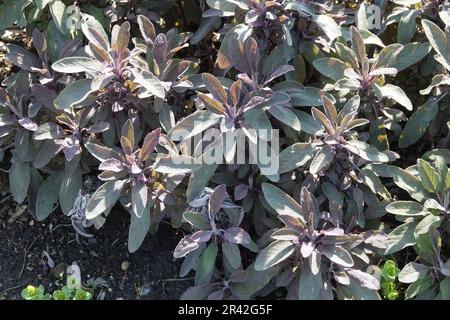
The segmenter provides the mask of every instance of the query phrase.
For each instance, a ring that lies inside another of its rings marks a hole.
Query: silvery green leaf
[[[171,155],[173,156],[168,156],[159,158],[155,164],[155,170],[161,173],[172,174],[183,174],[191,172],[196,170],[200,168],[201,164],[197,162],[194,158],[187,156],[175,155]]]
[[[136,181],[132,186],[131,191],[132,209],[132,213],[138,217],[139,218],[141,218],[147,205],[148,195],[148,187],[144,183],[140,181]]]
[[[424,206],[426,209],[437,210],[444,212],[445,210],[445,209],[439,202],[434,199],[427,199],[424,204]]]
[[[393,166],[387,166],[387,172],[388,176],[392,177],[395,184],[409,193],[412,198],[422,203],[430,197],[426,189],[422,185],[420,181],[415,177],[406,171],[400,168]]]
[[[415,216],[422,217],[427,215],[431,213],[421,204],[417,202],[411,201],[396,201],[391,203],[386,207],[386,210],[390,213],[395,215],[406,216]]]
[[[18,23],[18,27],[22,27],[26,26],[22,22],[21,17],[23,16],[23,12],[27,6],[33,2],[32,0],[17,0],[13,1],[4,1],[0,7],[0,31],[13,26],[14,23]]]
[[[294,130],[299,131],[301,130],[301,125],[299,120],[295,114],[290,108],[286,108],[278,105],[272,105],[268,110],[269,113],[280,121],[294,129]]]
[[[63,179],[61,183],[61,187],[59,190],[59,201],[61,209],[64,214],[68,215],[71,210],[73,209],[75,201],[77,197],[82,189],[82,175],[80,169],[76,169],[74,173],[69,174],[65,173]]]
[[[77,73],[81,72],[94,73],[100,72],[103,68],[103,64],[94,59],[87,57],[72,57],[67,57],[59,60],[52,64],[52,70],[62,73]]]
[[[393,67],[394,63],[398,61],[397,57],[398,55],[404,47],[403,45],[396,43],[387,46],[382,49],[378,55],[376,62],[376,67],[380,68],[387,67]]]
[[[289,92],[291,99],[291,104],[295,106],[310,106],[312,107],[321,106],[322,104],[321,96],[324,94],[335,104],[335,100],[333,96],[325,92],[318,88],[312,87],[304,87],[304,91]]]
[[[399,142],[399,146],[402,148],[408,147],[418,141],[425,133],[428,127],[431,122],[436,116],[438,112],[439,108],[435,98],[431,97],[421,106],[414,112],[406,124],[400,136]]]
[[[421,22],[424,31],[429,41],[433,48],[440,56],[439,62],[442,63],[447,70],[450,70],[450,59],[449,55],[450,47],[450,41],[445,33],[434,23],[428,20],[424,19]]]
[[[200,246],[195,250],[186,255],[180,268],[180,277],[185,277],[196,265],[198,261],[198,259],[205,248],[206,246],[207,245],[203,244]]]
[[[427,43],[412,42],[414,43],[406,43],[397,55],[395,62],[391,67],[396,68],[398,72],[399,72],[418,62],[426,56],[431,50],[431,46]]]
[[[12,164],[9,173],[10,190],[12,195],[14,199],[17,203],[21,203],[25,200],[30,182],[30,165],[26,162],[18,162]]]
[[[339,26],[335,20],[331,17],[323,14],[324,15],[314,15],[312,16],[312,20],[318,25],[327,36],[329,39],[329,41],[332,41],[338,37],[342,35],[341,30]]]
[[[217,64],[220,69],[226,69],[231,67],[230,56],[229,51],[230,43],[232,42],[231,38],[235,38],[239,40],[243,43],[249,38],[252,33],[253,29],[248,26],[244,24],[238,24],[228,31],[222,41],[219,51],[217,59]]]
[[[195,228],[201,230],[210,228],[210,223],[208,217],[204,214],[187,211],[183,213],[183,218],[190,224]]]
[[[210,8],[221,11],[220,12],[222,17],[233,16],[237,6],[236,4],[230,1],[210,0],[206,0],[206,2]]]
[[[311,16],[315,14],[314,8],[311,4],[304,2],[296,2],[289,1],[284,3],[283,3],[282,7],[286,10],[294,10],[298,12],[300,14],[304,15],[306,14]]]
[[[324,182],[323,184],[322,182],[321,188],[325,196],[329,201],[337,203],[337,204],[342,206],[343,205],[344,197],[342,193],[332,184],[328,182]]]
[[[268,141],[272,139],[273,132],[272,131],[272,126],[269,119],[265,113],[263,109],[255,108],[244,113],[244,118],[245,122],[255,129],[258,137],[263,140]]]
[[[385,255],[391,254],[397,252],[406,247],[414,245],[416,242],[414,235],[414,231],[418,223],[419,222],[408,222],[403,224],[396,228],[388,235],[387,248],[385,252]]]
[[[293,199],[283,191],[277,187],[271,184],[263,183],[262,185],[262,189],[265,197],[270,206],[280,215],[284,215],[293,216],[293,217],[303,219],[301,215],[302,210],[299,204]]]
[[[297,110],[293,110],[300,122],[301,126],[301,130],[307,133],[312,135],[316,135],[321,131],[323,130],[322,126],[317,122],[315,121],[311,115],[305,112]]]
[[[428,87],[424,89],[420,90],[420,94],[425,95],[426,95],[430,94],[433,89],[434,88],[438,86],[450,86],[450,77],[447,76],[443,74],[438,74],[433,77],[432,81]]]
[[[213,113],[208,110],[201,110],[194,113],[179,121],[175,126],[168,134],[169,139],[173,141],[179,141],[189,139],[197,134],[202,132],[208,128],[213,126],[219,122],[221,118],[217,115]]]
[[[224,259],[226,259],[229,265],[235,270],[239,269],[241,266],[241,257],[239,247],[235,244],[227,242],[223,242],[225,243],[222,243],[222,250],[224,255]]]
[[[114,159],[121,160],[122,158],[121,154],[111,148],[98,144],[91,142],[87,141],[84,145],[91,155],[101,162],[107,161],[108,160],[112,158]]]
[[[352,267],[354,264],[353,260],[349,252],[343,248],[339,246],[331,245],[322,245],[319,250],[320,252],[333,262],[344,267]]]
[[[421,159],[417,159],[417,167],[419,174],[420,179],[422,184],[428,191],[433,192],[437,192],[441,181],[440,182],[440,177],[438,173],[435,168],[434,168],[427,162]]]
[[[342,43],[338,42],[335,43],[336,52],[341,59],[342,60],[352,66],[352,68],[357,69],[358,67],[358,61],[355,53],[349,48]]]
[[[150,226],[150,206],[146,206],[142,212],[141,216],[137,216],[137,215],[133,213],[131,214],[130,223],[128,234],[128,251],[131,253],[135,252],[141,245],[145,238],[149,230]]]
[[[442,5],[442,9],[438,14],[441,19],[445,24],[446,26],[450,26],[450,4],[447,3]]]
[[[232,243],[244,245],[246,244],[250,244],[252,241],[249,234],[246,231],[239,227],[231,227],[227,229],[226,229],[224,233],[224,239],[229,242]]]
[[[283,173],[288,172],[294,169],[302,166],[306,164],[313,157],[314,153],[314,148],[308,143],[295,143],[282,151],[279,156],[279,168],[278,173]]]
[[[278,264],[286,259],[294,253],[295,249],[295,244],[289,241],[283,241],[279,240],[271,243],[259,253],[256,259],[254,267],[256,271],[261,271],[269,268]]]
[[[369,289],[366,287],[362,286],[360,282],[355,279],[350,278],[350,284],[345,286],[340,285],[336,288],[338,298],[344,300],[381,300],[381,298],[376,290]]]
[[[14,143],[15,151],[20,158],[25,160],[27,157],[30,145],[30,135],[28,131],[24,130],[17,130],[15,135],[14,136]]]
[[[86,79],[81,79],[71,83],[64,88],[59,94],[57,98],[54,100],[54,104],[57,109],[62,110],[66,110],[83,103],[90,95],[92,93],[96,91],[91,88],[92,79]]]
[[[200,230],[190,234],[189,234],[182,238],[174,250],[174,258],[181,258],[187,255],[196,250],[197,250],[210,240],[212,235],[212,231],[208,230]]]
[[[424,234],[427,234],[430,229],[439,227],[441,224],[442,219],[440,216],[436,216],[432,214],[429,214],[418,223],[414,231],[414,233],[416,236]]]
[[[189,179],[189,183],[186,191],[186,195],[187,201],[192,201],[200,193],[202,189],[208,182],[216,170],[219,164],[204,164],[196,171],[192,172]]]
[[[108,181],[98,188],[92,196],[89,201],[86,208],[86,219],[93,219],[99,215],[111,209],[118,200],[122,192],[122,190],[125,185],[125,181],[121,180],[112,180]]]
[[[362,286],[372,290],[379,290],[380,288],[380,284],[379,280],[372,275],[357,269],[346,269],[346,273],[351,277],[360,283],[361,285]]]
[[[420,11],[416,10],[410,10],[405,13],[402,16],[399,22],[397,32],[397,41],[402,44],[406,44],[411,42],[411,40],[415,33],[416,29],[416,21],[415,23],[416,18]]]
[[[384,75],[396,75],[397,73],[397,69],[393,68],[379,68],[370,72],[369,75],[373,76]]]
[[[450,300],[450,277],[445,277],[440,283],[440,288],[441,292],[442,300]]]
[[[274,267],[261,271],[256,271],[253,264],[252,264],[246,269],[247,275],[246,281],[239,283],[231,283],[230,288],[233,295],[243,300],[247,300],[251,298],[259,291],[269,283],[273,277],[279,273],[279,267]]]
[[[363,181],[372,191],[372,192],[376,193],[380,195],[385,199],[390,198],[390,196],[389,192],[383,184],[378,176],[372,171],[364,168],[360,172],[360,177]]]
[[[326,145],[320,149],[319,150],[315,155],[313,159],[310,164],[310,172],[314,174],[316,174],[320,173],[323,169],[327,167],[334,158],[336,152],[334,148],[328,145]]]
[[[55,208],[55,206],[58,202],[59,192],[63,176],[61,172],[55,172],[44,180],[42,184],[39,189],[36,200],[36,217],[38,221],[42,221],[48,217],[52,212]]]
[[[198,261],[195,280],[195,284],[198,285],[209,283],[212,277],[215,267],[215,263],[218,251],[218,247],[216,243],[212,241],[208,246],[203,253],[201,257]]]
[[[411,102],[404,92],[400,87],[390,84],[386,84],[383,86],[378,86],[378,85],[374,83],[373,86],[375,93],[380,100],[384,98],[390,98],[394,100],[404,107],[408,110],[413,110],[413,107]]]
[[[296,50],[291,46],[284,44],[277,46],[274,48],[263,62],[262,71],[265,76],[269,77],[281,66],[286,65],[294,58],[296,54]]]
[[[353,153],[368,161],[377,162],[387,162],[389,161],[389,157],[383,153],[379,152],[376,148],[364,142],[355,140],[350,140],[343,146],[347,149]]]
[[[422,294],[425,291],[430,288],[433,284],[433,280],[431,276],[432,275],[427,275],[420,279],[414,282],[406,289],[405,294],[405,299],[411,299],[418,295]]]
[[[363,39],[363,40],[366,45],[369,44],[374,44],[381,47],[385,47],[385,46],[382,40],[377,36],[371,32],[367,30],[362,28],[358,28],[358,31]],[[350,28],[342,27],[340,27],[342,34],[346,41],[351,41]]]
[[[300,275],[299,279],[298,292],[298,300],[323,300],[323,293],[322,295],[323,287],[323,282],[322,277],[320,273],[316,274],[313,274],[310,269],[306,264],[303,264]]]
[[[148,71],[143,70],[139,72],[133,72],[135,78],[134,82],[141,85],[143,89],[139,89],[138,96],[141,98],[145,98],[153,96],[163,99],[165,98],[166,94],[164,87],[159,79]]]
[[[64,15],[66,8],[64,3],[60,0],[55,0],[51,2],[50,2],[49,6],[51,14],[56,26],[61,33],[66,33],[66,28],[64,24],[63,25],[64,19]]]
[[[49,140],[60,139],[64,137],[64,132],[62,128],[57,124],[52,122],[48,122],[41,124],[33,134],[33,139],[36,140]]]
[[[400,272],[398,276],[398,280],[403,283],[411,283],[415,282],[420,279],[423,279],[428,272],[429,268],[429,267],[426,266],[415,262],[411,262],[406,265],[403,268]]]
[[[322,74],[327,77],[335,81],[337,81],[344,78],[344,71],[349,67],[346,63],[336,58],[322,58],[314,60],[313,64],[316,69]]]
[[[358,80],[354,79],[345,78],[336,82],[335,85],[336,90],[347,90],[354,91],[359,90],[360,86],[361,88],[361,84]]]
[[[109,51],[110,47],[108,37],[101,24],[101,23],[96,20],[95,17],[84,13],[82,13],[82,18],[81,25],[82,31],[85,36],[88,40],[103,48],[104,50]]]

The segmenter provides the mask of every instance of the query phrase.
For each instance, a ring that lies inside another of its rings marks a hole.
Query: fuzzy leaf
[[[102,213],[107,211],[111,209],[118,200],[122,192],[123,187],[125,186],[125,182],[121,180],[117,180],[113,181],[108,181],[98,188],[92,196],[89,201],[86,208],[86,219],[93,219]]]
[[[271,243],[259,253],[256,259],[254,267],[256,271],[261,271],[269,268],[283,261],[293,254],[295,250],[295,245],[289,241],[275,241]]]

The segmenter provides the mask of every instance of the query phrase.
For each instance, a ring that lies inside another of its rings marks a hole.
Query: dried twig
[[[44,235],[38,235],[40,236],[36,237],[26,249],[24,255],[23,262],[21,270],[17,279],[18,280],[22,277],[25,267],[28,253],[30,249],[31,249],[38,239],[39,239]]]
[[[22,287],[25,285],[16,285],[18,286],[11,287],[4,290],[0,292],[0,296],[1,296],[6,293],[15,289],[17,289]]]
[[[177,278],[167,279],[163,279],[163,282],[177,282],[186,281],[195,280],[195,277],[191,277],[189,278]]]

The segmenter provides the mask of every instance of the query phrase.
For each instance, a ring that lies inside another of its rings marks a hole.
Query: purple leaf
[[[215,291],[209,294],[207,298],[207,300],[222,300],[224,296],[224,289],[220,289],[220,290]]]
[[[81,154],[81,148],[79,139],[74,135],[70,135],[63,140],[63,151],[68,161],[71,161],[76,155]]]
[[[147,17],[143,15],[139,15],[137,18],[138,23],[140,31],[143,37],[147,44],[149,44],[153,45],[156,35],[155,29],[153,24]]]
[[[239,227],[230,227],[224,231],[224,238],[229,242],[237,244],[248,244],[252,241],[248,233],[241,228]]]
[[[168,45],[169,47],[168,41],[165,35],[161,33],[162,34],[158,34],[158,35],[155,39],[153,47],[153,57],[157,65],[160,67],[163,65],[167,58],[169,53],[169,50]]]
[[[212,235],[211,231],[200,230],[190,235],[185,236],[178,244],[174,251],[174,258],[181,258],[185,256],[189,253],[195,250],[210,239]]]
[[[379,290],[380,288],[380,284],[377,278],[369,274],[357,269],[346,269],[345,271],[349,276],[358,281],[361,285],[362,286],[372,290]]]
[[[237,283],[241,283],[245,282],[248,276],[248,272],[244,270],[236,270],[238,271],[234,271],[229,278],[229,282]]]
[[[25,118],[20,118],[18,119],[18,123],[24,128],[30,131],[37,131],[38,127],[38,125],[33,121],[29,118],[27,117],[23,117]]]
[[[227,95],[225,90],[219,80],[211,74],[207,73],[203,73],[202,76],[203,81],[207,89],[212,95],[215,100],[219,101],[222,105],[226,105],[228,104],[227,99]]]
[[[244,184],[238,184],[234,189],[234,199],[237,201],[242,200],[248,193],[248,186]]]
[[[226,186],[227,185],[223,184],[216,187],[210,197],[208,205],[209,212],[214,215],[218,212],[222,205],[227,195],[226,188]]]
[[[126,21],[119,27],[114,26],[112,33],[112,41],[112,50],[118,55],[119,59],[123,59],[125,57],[125,53],[128,49],[129,40],[130,36],[130,25],[128,21]]]
[[[295,68],[293,66],[289,65],[282,65],[277,68],[265,82],[266,84],[269,83],[275,79],[287,73],[295,70]]]
[[[112,158],[105,161],[104,161],[99,165],[99,169],[103,171],[105,171],[120,172],[124,170],[124,168],[122,162],[117,159]]]
[[[315,248],[315,246],[313,242],[309,241],[310,242],[303,242],[300,249],[302,256],[305,258],[309,257],[311,255]]]
[[[161,134],[161,130],[162,129],[158,128],[157,129],[148,134],[147,135],[144,140],[142,147],[139,153],[139,158],[143,161],[147,161],[150,156],[155,149],[159,142],[160,134]]]
[[[87,129],[87,132],[90,134],[94,134],[103,132],[108,130],[109,128],[109,123],[105,122],[97,122]]]
[[[33,95],[36,100],[37,101],[45,106],[45,107],[53,109],[53,101],[56,99],[57,95],[55,91],[51,90],[45,86],[40,84],[34,84],[31,86],[31,90]]]
[[[43,124],[38,127],[33,136],[33,139],[36,140],[59,139],[64,137],[63,133],[63,129],[58,125],[57,124],[48,122]]]
[[[260,63],[261,56],[260,58],[260,52],[257,43],[255,39],[251,37],[249,37],[245,43],[245,52],[246,58],[251,68],[253,73],[258,72]]]

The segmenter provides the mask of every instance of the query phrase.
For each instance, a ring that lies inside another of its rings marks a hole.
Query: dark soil
[[[179,269],[181,261],[173,261],[173,250],[181,237],[180,232],[163,223],[156,234],[149,234],[138,251],[133,254],[128,254],[127,239],[129,220],[128,213],[118,210],[111,212],[104,227],[99,230],[90,230],[95,236],[91,238],[82,238],[80,243],[77,243],[76,234],[70,223],[70,219],[57,211],[43,222],[35,222],[24,206],[17,205],[9,199],[0,203],[0,299],[21,299],[21,290],[29,284],[37,286],[42,284],[49,293],[65,285],[65,276],[61,276],[69,265],[76,261],[80,267],[84,284],[96,279],[106,285],[98,285],[94,292],[95,299],[99,295],[105,299],[178,299],[184,290],[193,283],[190,279],[179,279]],[[0,172],[0,202],[7,197],[8,184],[5,173]],[[44,255],[45,250],[54,262],[54,267],[50,268]]]

